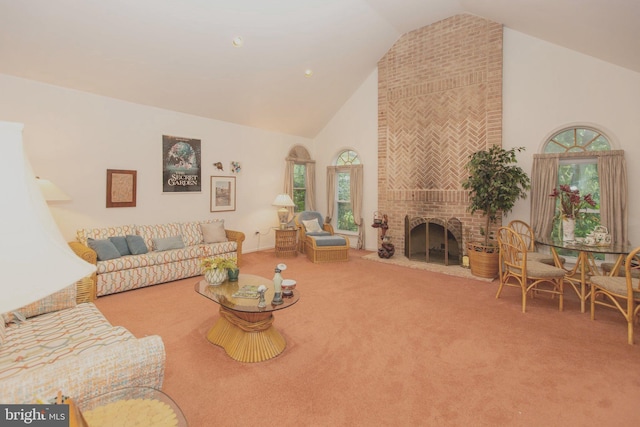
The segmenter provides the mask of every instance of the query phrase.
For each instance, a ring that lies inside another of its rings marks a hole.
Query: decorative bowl
[[[283,295],[284,295],[288,296],[293,294],[293,290],[296,286],[296,281],[292,279],[284,279],[281,284],[282,290]]]

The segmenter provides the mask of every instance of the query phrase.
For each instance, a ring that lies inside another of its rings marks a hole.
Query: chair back
[[[529,224],[521,220],[512,220],[508,225],[508,227],[515,231],[521,237],[525,244],[528,251],[535,251],[535,236],[533,230]]]
[[[322,228],[324,221],[323,217],[321,213],[316,211],[303,211],[298,213],[295,217],[296,225],[305,229],[303,221],[307,221],[317,219],[320,227]]]
[[[640,292],[640,274],[637,273],[640,271],[640,247],[636,247],[633,251],[630,252],[626,258],[624,268],[625,272],[625,276],[627,280],[627,291],[630,297],[635,291],[636,293]]]
[[[523,273],[526,269],[527,253],[527,247],[525,243],[518,233],[509,227],[500,227],[497,234],[500,253],[501,262],[507,270],[519,274]]]

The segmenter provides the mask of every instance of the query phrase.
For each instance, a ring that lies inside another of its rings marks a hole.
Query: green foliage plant
[[[219,269],[237,269],[237,258],[233,257],[228,258],[219,256],[220,257],[205,257],[200,259],[200,266],[203,272]]]
[[[492,146],[487,149],[478,151],[470,155],[468,162],[465,166],[468,176],[462,183],[462,187],[469,191],[470,204],[468,209],[472,215],[477,211],[481,211],[486,219],[484,237],[484,245],[489,247],[490,231],[490,225],[496,223],[498,212],[507,213],[511,211],[516,201],[520,199],[525,199],[530,188],[530,180],[526,173],[517,164],[516,153],[524,151],[524,147],[513,148],[506,150],[499,146]]]

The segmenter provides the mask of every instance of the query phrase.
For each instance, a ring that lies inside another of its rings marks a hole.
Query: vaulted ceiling
[[[0,0],[0,73],[137,103],[269,130],[312,138],[320,131],[343,104],[375,69],[377,62],[402,34],[460,13],[474,14],[503,24],[509,28],[601,59],[640,73],[640,0],[224,0]],[[232,40],[239,35],[243,40],[243,47],[233,47]],[[312,70],[313,76],[305,77],[305,70]]]

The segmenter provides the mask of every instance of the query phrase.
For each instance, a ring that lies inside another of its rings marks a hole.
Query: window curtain
[[[327,199],[326,197],[327,215],[326,222],[329,223],[332,221],[334,215],[335,205],[336,183],[336,178],[337,168],[334,166],[328,166],[327,169],[327,174],[326,178],[327,186]]]
[[[553,220],[555,208],[555,199],[549,196],[557,185],[557,181],[559,160],[557,156],[538,155],[534,155],[531,179],[531,201],[530,222],[535,236],[550,236],[553,226]]]
[[[356,249],[360,249],[364,248],[364,231],[362,213],[363,185],[363,165],[352,165],[350,168],[350,195],[355,224],[358,226],[358,240]]]
[[[607,227],[613,241],[628,243],[628,190],[626,165],[624,154],[620,149],[615,151],[603,152],[609,155],[602,155],[598,157],[598,170],[600,182],[600,204],[601,224]]]
[[[555,208],[555,200],[549,196],[557,184],[557,172],[560,159],[597,158],[598,170],[600,185],[600,204],[601,224],[606,226],[614,241],[628,243],[628,190],[626,164],[623,150],[612,150],[575,153],[545,154],[535,154],[531,179],[532,183],[531,196],[531,225],[536,235],[549,236],[553,225],[552,220]]]
[[[285,160],[285,170],[284,183],[283,187],[284,189],[284,193],[289,195],[293,200],[293,183],[294,165],[296,163],[292,160]],[[287,209],[289,212],[289,218],[292,218],[294,211],[294,207],[288,207]]]
[[[316,211],[316,206],[315,202],[316,198],[316,191],[315,168],[315,162],[306,162],[306,169],[305,184],[306,188],[305,197],[305,202],[306,210],[312,211]]]

